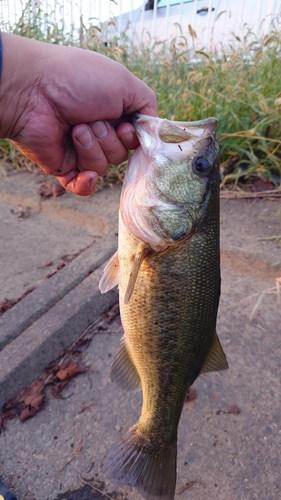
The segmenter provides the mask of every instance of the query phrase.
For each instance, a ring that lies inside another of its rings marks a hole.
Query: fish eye
[[[193,160],[193,164],[192,165],[194,170],[199,174],[204,175],[208,174],[211,169],[212,165],[209,160],[208,158],[201,156],[203,157],[198,157]]]

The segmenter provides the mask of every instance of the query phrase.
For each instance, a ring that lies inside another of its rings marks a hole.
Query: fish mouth
[[[135,113],[132,117],[132,123],[136,130],[138,136],[142,137],[143,132],[150,133],[155,132],[163,142],[181,142],[197,137],[206,138],[215,134],[217,123],[217,119],[213,117],[201,120],[189,122],[190,121],[174,121],[151,116],[149,115],[143,115],[139,113]]]
[[[173,151],[172,155],[174,159],[192,154],[193,149],[198,142],[209,138],[215,141],[215,134],[217,123],[217,119],[213,117],[198,121],[188,122],[174,121],[137,113],[132,116],[132,123],[135,128],[137,136],[144,151],[150,155],[160,151],[168,156]],[[177,144],[178,151],[171,150],[172,144]]]
[[[210,124],[214,124],[216,125],[218,120],[214,117],[209,117],[209,118],[196,121],[171,121],[175,124],[179,126],[186,126],[199,127],[204,126]],[[132,114],[132,123],[135,124],[135,122],[145,121],[150,122],[157,120],[158,121],[169,121],[169,120],[149,115],[146,115],[136,112]]]

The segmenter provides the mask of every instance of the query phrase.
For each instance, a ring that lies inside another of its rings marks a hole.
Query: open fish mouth
[[[217,118],[213,117],[210,117],[205,119],[194,121],[173,121],[172,123],[176,125],[181,128],[190,127],[194,128],[195,127],[199,127],[211,124],[213,124],[217,125]],[[159,117],[155,117],[150,115],[146,115],[135,112],[132,116],[132,123],[135,124],[135,122],[140,123],[140,122],[153,121],[160,121],[165,122],[170,121],[166,119],[162,119]]]
[[[161,149],[162,153],[168,156],[172,156],[175,161],[178,157],[182,157],[182,153],[190,154],[197,143],[202,140],[210,139],[214,139],[217,123],[217,119],[212,117],[202,120],[192,122],[186,121],[187,122],[171,121],[157,117],[135,113],[132,118],[132,123],[134,126],[139,140],[144,152],[151,154],[155,151]],[[175,144],[175,148],[171,149],[172,144]]]
[[[141,134],[142,129],[146,129],[147,125],[151,129],[158,132],[159,136],[163,142],[182,142],[186,140],[190,137],[207,137],[214,134],[217,126],[217,119],[213,117],[201,120],[189,122],[177,121],[171,121],[147,115],[142,115],[135,112],[132,118],[132,122],[138,134]]]

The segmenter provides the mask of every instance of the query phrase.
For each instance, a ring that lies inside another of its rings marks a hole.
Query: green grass
[[[103,44],[98,26],[93,26],[87,31],[81,20],[80,38],[75,42],[76,45],[100,52],[124,64],[136,75],[152,87],[158,98],[160,116],[177,120],[197,120],[215,116],[219,120],[217,132],[221,154],[221,178],[223,183],[229,182],[248,181],[258,177],[271,181],[276,186],[280,185],[281,171],[281,34],[276,28],[267,36],[257,38],[248,30],[243,38],[234,37],[233,44],[225,47],[223,54],[208,54],[202,50],[195,53],[182,35],[168,46],[163,43],[146,46],[134,47],[126,37],[112,40],[107,47]],[[74,44],[74,32],[66,33],[62,22],[58,25],[39,11],[36,17],[31,18],[27,8],[17,24],[9,28],[14,33],[47,41],[51,43]],[[124,173],[124,165],[119,170],[112,166],[100,185],[122,181]],[[3,140],[0,144],[0,154],[7,160],[10,150],[13,157],[8,160],[17,167],[17,159],[21,156]],[[190,27],[194,40],[196,35]]]

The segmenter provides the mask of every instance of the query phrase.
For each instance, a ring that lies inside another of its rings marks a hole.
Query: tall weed
[[[75,39],[73,29],[67,34],[62,20],[59,24],[47,18],[40,9],[36,16],[31,17],[29,8],[25,8],[17,24],[7,28],[13,33],[57,44],[75,44],[81,47],[100,52],[122,63],[155,90],[158,99],[160,116],[177,120],[192,121],[214,116],[219,120],[217,132],[221,153],[221,174],[222,182],[230,182],[244,179],[248,180],[256,176],[269,180],[276,185],[280,184],[281,170],[281,31],[274,27],[269,35],[257,38],[247,29],[243,38],[234,36],[233,41],[216,53],[210,54],[203,50],[196,51],[194,43],[189,46],[187,39],[181,34],[169,44],[162,42],[149,43],[136,46],[124,35],[118,37],[106,36],[104,26],[97,24],[86,29],[81,18],[79,36]],[[123,165],[120,171],[113,167],[104,182],[120,182],[124,173]],[[7,147],[1,142],[0,152],[5,150],[5,158],[7,154]],[[190,33],[195,40],[196,34],[190,26]],[[17,164],[15,155],[13,162]]]

